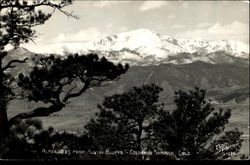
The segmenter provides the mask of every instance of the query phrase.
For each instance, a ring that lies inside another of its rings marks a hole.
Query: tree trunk
[[[3,98],[0,98],[0,103],[1,101],[0,106],[0,146],[2,142],[3,139],[4,141],[4,137],[6,137],[8,133],[9,128],[8,125],[8,119],[6,111],[6,108],[3,102],[4,102]]]
[[[2,141],[7,134],[8,132],[8,125],[7,108],[7,102],[5,94],[6,93],[4,85],[4,75],[2,67],[2,57],[1,57],[0,62],[0,144],[1,146]],[[0,53],[1,56],[3,55],[4,54]]]

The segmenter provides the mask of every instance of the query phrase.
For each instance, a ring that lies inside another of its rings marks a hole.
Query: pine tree
[[[155,150],[162,151],[167,151],[173,154],[162,158],[164,159],[225,159],[229,157],[232,152],[237,153],[241,146],[241,142],[240,137],[242,133],[238,129],[230,131],[223,132],[228,121],[231,115],[231,109],[224,111],[221,109],[216,111],[212,105],[205,100],[206,91],[195,87],[194,91],[184,92],[180,90],[175,93],[176,94],[175,98],[176,108],[172,113],[164,111],[163,110],[158,121],[155,122],[152,126],[157,142]],[[155,156],[155,159],[159,159],[160,157]]]
[[[131,151],[135,151],[139,152],[147,150],[147,142],[148,140],[146,136],[148,128],[150,124],[156,117],[162,106],[158,104],[159,93],[163,89],[153,84],[149,85],[144,85],[141,87],[135,87],[128,91],[122,94],[116,94],[110,97],[106,97],[102,105],[98,105],[100,112],[96,114],[96,119],[92,119],[85,127],[87,131],[86,130],[86,135],[93,139],[94,144],[99,150],[122,151],[128,155],[117,158],[118,159],[141,159],[144,157],[140,154],[136,156],[130,153]]]
[[[36,65],[32,70],[29,75],[26,76],[22,74],[19,75],[18,87],[22,87],[21,93],[21,97],[29,100],[30,101],[38,102],[39,101],[44,103],[46,105],[44,107],[40,107],[28,112],[21,113],[15,116],[9,120],[9,126],[16,122],[19,122],[20,119],[23,119],[35,117],[48,116],[52,113],[57,112],[61,110],[69,103],[71,98],[77,97],[83,94],[87,89],[98,86],[108,85],[110,82],[118,79],[120,75],[125,73],[128,69],[128,65],[124,66],[120,64],[116,65],[109,61],[104,57],[100,58],[95,54],[91,54],[79,56],[78,53],[74,55],[68,55],[66,59],[61,59],[60,57],[56,57],[52,55],[49,57],[38,57],[33,59]]]

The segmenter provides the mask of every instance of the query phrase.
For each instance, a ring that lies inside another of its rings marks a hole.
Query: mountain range
[[[96,105],[101,104],[105,96],[109,96],[116,93],[122,93],[130,89],[134,86],[139,86],[146,84],[154,83],[162,87],[163,91],[160,96],[160,101],[166,103],[170,106],[174,105],[173,102],[174,91],[179,89],[186,90],[192,89],[196,86],[207,89],[207,97],[215,104],[231,104],[235,105],[244,104],[249,104],[249,56],[248,45],[237,41],[219,40],[221,41],[212,41],[181,39],[175,39],[171,37],[158,34],[146,29],[141,29],[117,34],[85,43],[68,43],[52,45],[41,48],[36,52],[32,52],[24,48],[20,48],[8,51],[9,55],[5,59],[4,64],[10,60],[17,59],[32,58],[37,52],[41,55],[55,54],[63,58],[68,54],[64,52],[84,54],[91,53],[96,53],[100,56],[104,56],[111,61],[115,63],[130,64],[129,70],[117,81],[112,82],[109,86],[103,87],[97,87],[87,91],[82,97],[73,99],[70,105],[65,108],[69,110],[60,112],[62,116],[66,115],[71,115],[72,109],[77,112],[75,116],[85,116],[84,119],[75,120],[78,121],[86,120],[96,112]],[[28,73],[34,64],[29,60],[24,64],[20,64],[8,71],[15,75],[21,72]],[[11,115],[17,114],[16,105],[22,107],[26,107],[27,102],[11,103]],[[32,104],[28,109],[33,109]]]
[[[214,64],[217,63],[232,63],[241,59],[249,58],[249,49],[248,45],[239,41],[229,40],[208,41],[204,40],[180,39],[176,39],[172,37],[156,33],[147,29],[139,29],[131,31],[120,33],[84,43],[62,43],[54,44],[36,49],[36,53],[48,54],[53,53],[62,55],[68,53],[77,53],[81,54],[96,53],[107,58],[115,63],[127,63],[131,65],[143,66],[148,65],[158,65],[164,63],[182,64],[191,63],[195,61],[201,61]]]

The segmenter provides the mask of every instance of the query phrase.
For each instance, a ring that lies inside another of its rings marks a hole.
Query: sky
[[[73,2],[74,3],[63,10],[72,11],[80,18],[78,19],[70,18],[57,10],[45,24],[38,27],[36,29],[38,37],[34,40],[36,44],[32,43],[27,44],[23,47],[34,49],[39,46],[44,46],[58,43],[79,42],[85,42],[122,32],[124,32],[139,29],[148,29],[163,35],[167,35],[176,39],[187,38],[193,39],[216,40],[224,39],[237,40],[249,44],[249,1],[236,1],[82,1],[78,0]],[[47,12],[51,12],[53,10],[49,8],[43,8],[41,9]]]

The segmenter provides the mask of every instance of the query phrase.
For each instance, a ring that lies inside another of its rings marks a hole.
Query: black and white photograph
[[[249,0],[225,1],[151,0],[132,1],[104,0],[0,0],[0,161],[18,160],[49,161],[87,160],[136,161],[223,160],[249,160],[249,14]]]

